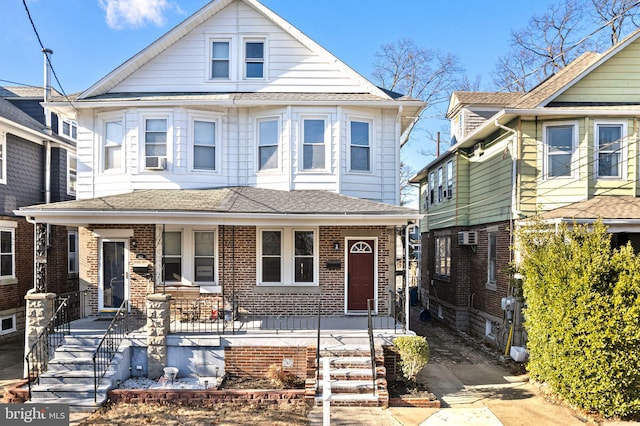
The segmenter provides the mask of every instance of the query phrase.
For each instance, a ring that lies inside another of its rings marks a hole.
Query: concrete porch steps
[[[384,364],[382,348],[376,347],[374,357],[376,378],[374,382],[370,350],[369,346],[357,345],[345,345],[343,346],[320,349],[320,360],[318,389],[314,397],[315,404],[321,406],[328,400],[328,394],[324,384],[328,381],[330,389],[330,396],[329,403],[333,405],[346,406],[384,406],[388,400],[386,385]],[[328,364],[328,371],[324,370]]]
[[[97,397],[94,393],[94,373],[93,354],[101,338],[91,337],[66,337],[64,344],[56,349],[54,356],[48,363],[48,370],[41,374],[38,383],[32,386],[30,403],[57,403],[68,404],[72,412],[94,411],[106,401],[108,391],[116,387],[115,374],[119,362],[123,359],[122,348],[115,354],[105,375],[98,383]]]

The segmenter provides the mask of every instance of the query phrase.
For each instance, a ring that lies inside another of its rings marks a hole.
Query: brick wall
[[[226,373],[236,377],[265,377],[269,368],[273,363],[282,367],[284,358],[293,362],[293,366],[289,368],[284,368],[285,371],[292,373],[304,380],[307,375],[307,347],[287,347],[279,346],[275,347],[261,346],[245,347],[225,347],[225,352],[224,356]]]

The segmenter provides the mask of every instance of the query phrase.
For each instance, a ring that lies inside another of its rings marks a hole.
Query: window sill
[[[283,286],[270,286],[264,285],[262,286],[258,285],[254,287],[254,294],[320,294],[320,287],[316,285],[310,286]]]
[[[18,284],[19,280],[15,277],[0,277],[0,286],[3,285],[9,285]]]
[[[487,282],[485,288],[488,290],[497,291],[497,283],[495,282]]]

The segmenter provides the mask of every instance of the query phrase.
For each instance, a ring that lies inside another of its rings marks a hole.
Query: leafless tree
[[[456,55],[449,53],[444,53],[437,50],[417,46],[412,39],[402,39],[392,43],[382,45],[379,52],[375,54],[373,77],[374,81],[385,89],[425,101],[427,105],[427,109],[433,111],[432,107],[436,106],[448,101],[450,94],[460,79],[464,69]],[[407,141],[414,127],[413,125],[403,136],[402,145]]]
[[[632,30],[638,27],[638,19],[640,12],[640,2],[637,0],[590,0],[591,6],[590,14],[596,25],[605,25],[610,30],[604,35],[608,40],[608,46],[612,46],[618,43],[619,39]]]
[[[409,179],[415,174],[415,170],[410,166],[403,161],[401,161],[400,166],[400,205],[405,206],[409,204],[415,197],[416,193],[416,188],[409,183]]]

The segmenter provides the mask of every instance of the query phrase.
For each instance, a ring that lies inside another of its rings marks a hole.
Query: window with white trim
[[[444,237],[435,237],[435,274],[442,276],[450,276],[451,268],[451,236],[446,236]]]
[[[435,202],[435,172],[430,172],[429,177],[429,194],[430,204],[434,204]]]
[[[231,54],[230,41],[228,40],[211,40],[211,63],[210,78],[214,80],[217,79],[226,80],[230,79],[230,63],[231,59],[230,52]]]
[[[15,230],[8,228],[0,228],[0,278],[11,278],[15,277]]]
[[[217,126],[215,121],[193,120],[193,169],[200,171],[216,171],[216,128]]]
[[[162,262],[163,282],[182,282],[182,231],[166,231],[164,234]]]
[[[446,196],[448,199],[452,198],[453,178],[453,161],[451,160],[447,162],[446,169],[446,177],[447,181]]]
[[[61,134],[66,137],[73,140],[77,140],[77,122],[73,120],[63,119],[61,119],[61,130],[62,128]]]
[[[104,125],[103,165],[103,169],[106,171],[113,170],[122,170],[123,166],[123,141],[124,137],[123,122],[121,119],[115,119],[113,120],[105,120]]]
[[[577,142],[577,125],[574,123],[559,123],[551,125],[544,125],[545,172],[544,175],[547,179],[559,177],[573,177],[575,168],[574,164]]]
[[[596,172],[597,178],[623,178],[624,151],[625,147],[624,140],[626,136],[626,123],[614,122],[596,122],[594,131]]]
[[[303,170],[325,170],[326,166],[325,156],[326,158],[326,120],[323,118],[304,118],[302,124],[302,157]]]
[[[275,229],[258,229],[258,265],[257,284],[275,286],[298,285],[318,285],[318,252],[317,229],[273,228]]]
[[[489,232],[488,235],[488,283],[495,285],[497,278],[497,232]]]
[[[185,226],[185,227],[165,229],[163,233],[160,227],[160,232],[164,239],[159,242],[159,246],[162,272],[161,279],[168,284],[177,283],[210,287],[217,285],[218,273],[218,261],[217,234],[216,229]]]
[[[276,118],[267,118],[257,120],[258,146],[258,155],[259,161],[258,168],[260,171],[277,169],[279,166],[279,120]]]
[[[16,324],[16,317],[15,313],[10,315],[0,316],[0,335],[11,333],[17,331]]]
[[[351,120],[349,124],[350,152],[350,171],[361,172],[367,172],[371,171],[371,124],[369,121],[355,120]]]
[[[144,119],[143,123],[144,163],[144,168],[148,170],[164,170],[166,167],[168,152],[169,127],[167,118],[153,118],[149,117]]]
[[[443,169],[444,168],[440,167],[437,172],[438,186],[438,203],[441,203],[443,200]]]
[[[77,157],[73,154],[67,151],[67,194],[73,196],[76,194],[77,182]]]
[[[244,41],[244,59],[245,63],[244,72],[244,77],[247,79],[265,79],[265,40],[259,40],[251,39]]]
[[[73,274],[78,273],[78,236],[77,231],[68,231],[68,243],[67,247],[68,257],[68,273]]]

